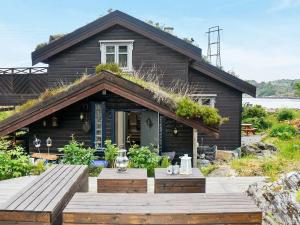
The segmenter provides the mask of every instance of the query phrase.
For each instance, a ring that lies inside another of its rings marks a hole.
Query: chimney
[[[164,31],[168,33],[173,35],[174,27],[164,27]]]

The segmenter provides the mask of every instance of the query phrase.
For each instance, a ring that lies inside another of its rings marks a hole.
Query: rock
[[[225,165],[220,165],[222,166],[218,166],[220,167],[214,170],[210,173],[209,172],[208,177],[225,177],[236,176],[236,174],[235,170],[230,167],[231,166]]]
[[[228,161],[234,158],[237,158],[238,156],[238,154],[237,153],[233,151],[217,150],[216,153],[216,160],[219,160]]]
[[[241,152],[242,156],[250,155],[254,155],[262,157],[270,156],[278,150],[274,145],[262,142],[259,142],[255,143],[247,145],[243,145],[241,148]]]
[[[258,207],[264,212],[264,223],[270,225],[277,224],[296,225],[300,224],[300,203],[295,199],[296,192],[300,187],[300,171],[287,174],[277,181],[272,183],[273,182],[258,182],[253,184],[248,187],[247,194],[252,198],[253,198]]]
[[[200,168],[209,166],[210,165],[210,161],[205,159],[198,159],[198,165]]]

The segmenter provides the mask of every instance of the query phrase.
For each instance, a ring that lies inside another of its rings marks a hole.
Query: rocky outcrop
[[[258,207],[264,212],[264,224],[272,225],[276,224],[293,225],[300,225],[300,203],[296,199],[296,193],[300,186],[300,171],[296,172],[290,173],[284,176],[276,182],[261,182],[255,183],[249,186],[247,193],[251,198],[253,198]]]
[[[247,145],[243,145],[241,148],[241,152],[242,156],[251,155],[255,155],[261,157],[263,157],[270,156],[278,151],[277,147],[271,144],[266,143],[262,142],[258,142],[251,144]]]

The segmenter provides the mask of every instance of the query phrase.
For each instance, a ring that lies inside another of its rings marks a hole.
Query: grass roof
[[[202,105],[195,102],[188,96],[189,92],[187,85],[179,84],[174,85],[172,88],[164,88],[160,86],[156,76],[151,71],[147,73],[135,72],[131,74],[122,72],[122,70],[115,64],[101,64],[96,67],[96,76],[103,71],[106,70],[110,71],[121,77],[138,85],[148,90],[152,93],[155,100],[160,104],[166,105],[178,115],[178,116],[189,119],[200,119],[205,125],[214,126],[219,126],[227,119],[220,116],[217,109]],[[15,114],[31,108],[38,104],[43,102],[51,97],[67,91],[91,77],[87,75],[83,75],[82,77],[76,80],[71,84],[45,90],[38,98],[30,100],[19,106],[17,106],[15,110],[1,114],[0,115],[0,120],[5,119]]]

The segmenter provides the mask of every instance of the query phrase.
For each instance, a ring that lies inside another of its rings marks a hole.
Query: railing
[[[18,67],[16,68],[0,68],[0,75],[13,74],[47,74],[48,70],[48,67]]]

